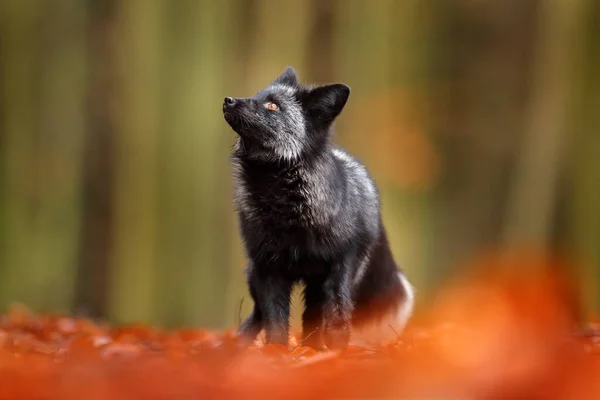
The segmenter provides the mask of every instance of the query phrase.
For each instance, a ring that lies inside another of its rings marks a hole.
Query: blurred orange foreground
[[[528,254],[500,254],[480,258],[464,275],[442,289],[434,301],[415,317],[412,325],[391,345],[378,348],[351,347],[345,353],[323,353],[292,343],[289,349],[277,346],[256,346],[245,349],[232,332],[215,333],[202,330],[164,331],[141,325],[113,327],[86,320],[53,315],[34,315],[24,308],[15,307],[0,317],[0,399],[232,399],[236,398],[291,399],[368,398],[455,399],[600,399],[600,358],[596,355],[600,336],[593,325],[585,335],[579,325],[579,294],[564,265],[548,257]]]

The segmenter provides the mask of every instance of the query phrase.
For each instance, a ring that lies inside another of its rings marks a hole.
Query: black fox
[[[267,343],[288,344],[290,297],[294,283],[304,282],[303,344],[316,348],[345,349],[351,334],[357,337],[368,329],[374,332],[392,334],[403,329],[412,312],[414,299],[413,289],[403,273],[394,262],[381,220],[378,190],[366,169],[359,161],[331,142],[332,124],[344,107],[351,89],[340,83],[321,86],[306,86],[299,83],[294,68],[288,67],[270,86],[249,98],[225,97],[223,105],[224,118],[238,135],[232,156],[234,169],[235,201],[238,211],[240,227],[248,257],[247,278],[254,305],[252,313],[240,326],[240,333],[253,341],[264,328]]]

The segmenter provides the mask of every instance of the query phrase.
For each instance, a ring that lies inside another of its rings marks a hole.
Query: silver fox
[[[264,329],[267,343],[288,344],[291,290],[299,281],[304,283],[303,343],[318,349],[345,349],[350,340],[386,340],[403,330],[412,313],[414,305],[414,290],[403,272],[394,262],[380,214],[379,192],[372,178],[362,163],[332,142],[332,125],[346,104],[351,88],[340,83],[317,86],[301,85],[293,68],[289,67],[266,88],[252,97],[240,98],[225,97],[223,105],[224,118],[238,136],[232,155],[234,170],[235,198],[241,232],[249,261],[246,270],[248,284],[255,308],[238,330],[251,341]]]

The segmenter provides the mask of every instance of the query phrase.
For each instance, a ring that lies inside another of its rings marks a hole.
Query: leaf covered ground
[[[495,257],[478,261],[476,268],[443,288],[433,301],[416,314],[411,325],[391,344],[375,346],[350,346],[345,352],[317,352],[291,338],[289,347],[257,344],[246,349],[232,331],[212,332],[201,329],[162,330],[144,325],[114,326],[62,315],[37,315],[22,307],[12,307],[0,316],[0,399],[328,399],[332,398],[489,399],[600,399],[600,325],[578,321],[576,294],[570,281],[555,264],[544,258],[518,258]]]

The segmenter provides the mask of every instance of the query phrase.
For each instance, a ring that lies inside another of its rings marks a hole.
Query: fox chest
[[[296,246],[305,247],[320,240],[326,229],[320,221],[318,216],[323,214],[321,208],[323,208],[314,195],[314,188],[299,175],[293,171],[284,175],[272,176],[264,175],[256,179],[250,178],[241,182],[236,191],[236,200],[243,222],[250,232],[260,237],[262,242],[266,242],[284,246]]]
[[[312,226],[311,219],[312,214],[310,196],[302,180],[291,179],[277,182],[268,181],[264,182],[242,183],[237,194],[237,204],[240,211],[251,221],[276,233],[292,229],[308,229]]]

